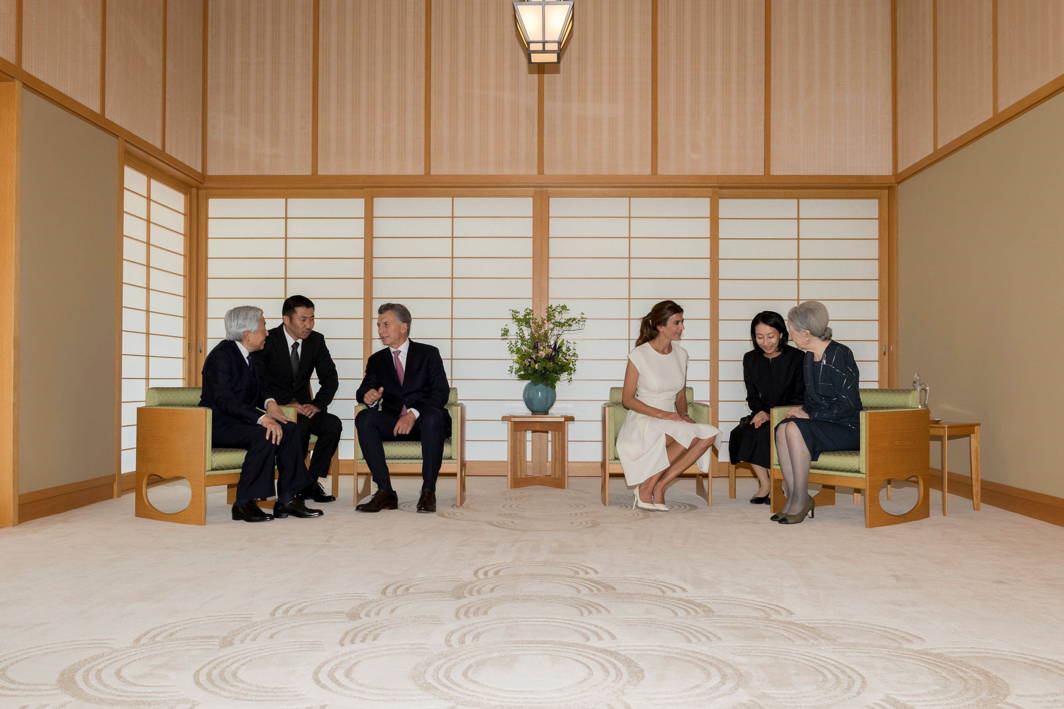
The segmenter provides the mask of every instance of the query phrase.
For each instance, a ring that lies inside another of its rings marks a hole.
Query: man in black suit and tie
[[[385,303],[378,308],[378,334],[385,348],[373,354],[367,362],[365,376],[356,394],[357,400],[368,407],[357,415],[355,422],[359,443],[378,489],[369,501],[356,507],[359,512],[377,512],[383,509],[397,509],[397,495],[392,487],[383,448],[384,441],[421,441],[423,488],[417,506],[417,512],[431,513],[436,511],[435,486],[442,459],[444,443],[451,430],[451,418],[445,407],[449,396],[449,385],[439,350],[435,347],[409,340],[411,317],[409,310],[401,304]]]
[[[266,411],[276,420],[287,420],[279,405],[293,406],[297,412],[296,422],[305,455],[311,434],[316,435],[317,440],[309,468],[312,478],[311,484],[299,493],[300,497],[321,503],[334,501],[336,497],[326,494],[319,481],[329,473],[329,466],[340,440],[342,428],[341,420],[326,410],[338,388],[337,370],[322,335],[313,329],[315,324],[314,303],[303,295],[295,295],[286,299],[282,307],[282,325],[270,330],[264,348],[252,357],[260,360],[265,385]],[[315,372],[321,386],[312,398],[310,379]]]
[[[256,362],[249,355],[262,349],[268,335],[261,309],[249,305],[228,310],[225,316],[226,339],[214,347],[205,360],[202,371],[203,379],[200,406],[212,408],[212,442],[215,447],[247,449],[237,488],[236,502],[232,509],[232,519],[257,522],[292,516],[303,518],[322,516],[321,510],[308,509],[296,493],[311,484],[312,480],[306,467],[296,424],[290,421],[281,422],[261,410],[265,402]],[[274,466],[278,469],[277,500],[272,516],[258,508],[256,500],[274,496]]]

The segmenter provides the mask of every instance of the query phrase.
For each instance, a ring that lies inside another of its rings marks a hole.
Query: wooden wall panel
[[[773,174],[888,174],[892,172],[891,139],[891,0],[776,0],[772,5],[771,170]]]
[[[938,128],[937,132],[938,146],[944,145],[991,116],[993,111],[992,63],[993,59],[992,32],[992,0],[937,0]]]
[[[650,0],[582,0],[575,9],[574,28],[560,65],[545,77],[544,151],[545,173],[552,174],[646,174],[650,172],[651,36]]]
[[[897,0],[897,108],[898,170],[902,170],[934,151],[934,86],[933,5],[925,0]]]
[[[999,109],[1005,108],[1064,73],[1064,3],[1059,0],[998,0],[998,77]]]
[[[208,169],[211,174],[308,174],[311,168],[312,0],[229,0],[209,3],[208,109]]]
[[[102,0],[35,0],[23,3],[23,68],[33,75],[94,110],[100,110],[102,21]]]
[[[105,109],[107,117],[154,145],[161,146],[163,137],[163,46],[164,0],[108,0],[106,5],[107,25]]]
[[[659,46],[658,84],[659,88],[658,167],[661,174],[762,174],[764,165],[764,3],[741,0],[669,0],[659,3]]]
[[[203,130],[203,3],[198,0],[169,0],[167,6],[165,140],[165,150],[176,158],[197,169],[201,169]]]
[[[0,0],[0,57],[14,63],[17,57],[17,26],[16,22],[17,8],[17,0]]]
[[[424,0],[322,0],[320,8],[319,168],[320,174],[421,174],[424,166]]]
[[[436,174],[534,174],[537,170],[537,73],[529,64],[521,41],[515,30],[513,4],[492,0],[450,0],[432,5],[432,95],[431,171]],[[583,14],[584,4],[580,3],[579,13]]]

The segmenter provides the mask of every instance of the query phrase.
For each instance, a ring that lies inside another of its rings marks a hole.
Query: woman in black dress
[[[750,326],[753,349],[745,354],[743,361],[743,373],[747,395],[746,399],[751,411],[732,431],[729,442],[729,457],[732,464],[750,463],[759,484],[758,492],[749,501],[753,504],[768,504],[770,488],[769,470],[770,462],[770,412],[772,407],[802,403],[804,388],[802,367],[803,357],[801,352],[787,344],[788,337],[786,324],[781,314],[765,310],[754,317]]]
[[[859,414],[862,408],[859,389],[859,372],[852,351],[846,346],[832,340],[827,309],[821,302],[806,301],[791,309],[786,318],[792,342],[805,352],[803,366],[805,399],[802,406],[793,408],[776,428],[776,448],[788,496],[784,510],[771,518],[783,524],[798,524],[814,512],[815,504],[808,492],[808,478],[811,461],[817,460],[822,452],[860,449]]]

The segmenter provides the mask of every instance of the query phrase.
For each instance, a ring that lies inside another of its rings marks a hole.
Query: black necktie
[[[298,374],[300,360],[299,353],[299,348],[300,342],[297,341],[292,344],[291,355],[291,363],[293,378],[297,378]]]

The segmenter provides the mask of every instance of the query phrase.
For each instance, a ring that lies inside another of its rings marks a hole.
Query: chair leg
[[[465,479],[464,464],[460,459],[457,463],[457,470],[456,475],[457,481],[456,502],[456,506],[460,507],[464,505],[465,499],[465,489],[466,481]]]
[[[609,483],[609,479],[608,462],[603,462],[600,473],[600,492],[601,502],[604,506],[608,506],[609,502],[609,493],[608,489]]]
[[[770,470],[771,481],[770,496],[770,508],[773,513],[778,513],[782,511],[786,500],[784,493],[782,476],[779,470]]]
[[[878,493],[882,480],[869,479],[867,483],[868,487],[865,491],[864,500],[865,522],[867,528],[898,524],[928,518],[930,511],[930,490],[926,474],[917,474],[905,479],[910,480],[915,479],[917,489],[918,499],[914,507],[904,514],[896,515],[888,512],[881,506]]]
[[[734,463],[728,462],[729,499],[736,499],[736,467]]]

